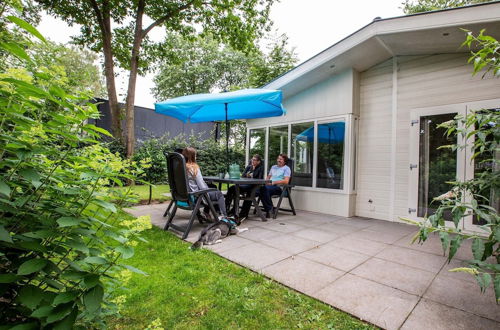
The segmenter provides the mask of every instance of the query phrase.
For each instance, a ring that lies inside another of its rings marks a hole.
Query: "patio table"
[[[267,221],[266,217],[262,212],[260,208],[257,204],[256,195],[258,189],[262,186],[268,183],[271,183],[271,180],[264,179],[244,178],[231,179],[229,178],[221,178],[214,176],[204,176],[204,180],[208,183],[212,183],[215,182],[219,183],[219,190],[221,190],[222,183],[232,184],[235,185],[235,216],[238,216],[239,212],[240,190],[240,185],[251,185],[252,187],[251,192],[250,190],[249,200],[251,200],[253,205],[256,206],[256,210],[258,215],[263,221]]]

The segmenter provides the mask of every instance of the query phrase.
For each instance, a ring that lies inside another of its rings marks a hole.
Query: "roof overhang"
[[[267,84],[262,88],[277,89],[282,89],[285,99],[334,75],[351,68],[357,71],[361,72],[394,56],[409,55],[423,55],[449,53],[461,53],[469,51],[460,45],[465,41],[465,32],[461,29],[466,29],[477,33],[482,29],[486,29],[486,33],[500,40],[500,1],[472,6],[385,19],[376,20],[323,51]]]

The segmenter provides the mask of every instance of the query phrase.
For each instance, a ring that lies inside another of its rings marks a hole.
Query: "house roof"
[[[486,29],[486,33],[500,40],[500,1],[470,6],[383,19],[377,19],[360,29],[265,85],[263,88],[276,89],[282,89],[285,98],[298,93],[303,90],[347,69],[352,68],[361,72],[394,56],[409,55],[424,55],[442,53],[461,53],[469,51],[460,46],[465,39],[465,33],[460,29],[466,29],[477,33],[482,29]]]

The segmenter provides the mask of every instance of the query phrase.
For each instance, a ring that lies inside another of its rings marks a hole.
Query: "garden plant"
[[[3,327],[19,329],[37,329],[41,328],[68,329],[77,326],[84,328],[103,328],[104,316],[116,312],[114,290],[122,285],[121,278],[131,271],[141,273],[139,269],[123,264],[123,260],[132,257],[141,231],[151,226],[149,218],[129,219],[121,210],[122,203],[132,198],[127,190],[112,190],[111,186],[121,186],[124,180],[137,180],[140,174],[133,162],[124,161],[99,143],[100,136],[110,134],[86,121],[99,115],[95,105],[88,102],[89,95],[73,95],[58,84],[51,70],[37,63],[38,59],[29,55],[35,38],[44,43],[44,37],[28,23],[14,16],[1,17],[4,28],[0,32],[0,53],[5,60],[0,68],[0,319]]]

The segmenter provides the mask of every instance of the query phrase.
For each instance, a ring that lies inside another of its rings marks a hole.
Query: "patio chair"
[[[286,164],[289,168],[290,166],[291,173],[288,184],[281,186],[282,190],[281,194],[277,195],[272,195],[271,198],[279,198],[276,207],[273,208],[274,212],[273,213],[273,219],[276,219],[279,210],[293,213],[293,215],[297,215],[296,214],[291,195],[292,188],[295,186],[292,182],[294,170],[294,159],[289,158]],[[283,198],[287,198],[290,206],[290,208],[281,208],[281,204],[283,200]],[[258,211],[254,208],[254,214]],[[260,196],[258,199],[258,203],[260,203]]]
[[[182,239],[185,239],[188,235],[192,227],[194,220],[202,205],[202,201],[208,205],[215,220],[218,216],[207,192],[216,191],[215,187],[195,192],[189,192],[186,171],[186,165],[184,157],[179,153],[175,152],[169,153],[165,152],[170,190],[172,199],[163,216],[168,216],[164,229],[167,230],[171,227],[179,232],[183,233]],[[184,227],[172,223],[174,217],[178,208],[192,211],[188,224]],[[199,219],[200,223],[203,222]]]

